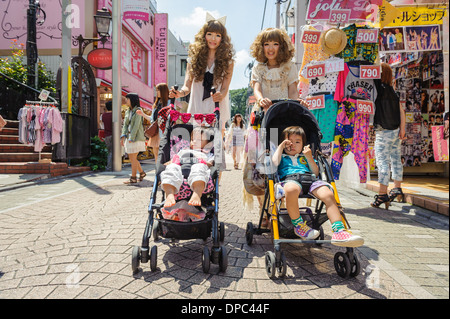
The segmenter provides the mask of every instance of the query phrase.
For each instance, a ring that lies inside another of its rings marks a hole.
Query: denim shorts
[[[316,180],[318,181],[314,181],[311,185],[308,194],[311,194],[312,196],[312,192],[316,189],[323,186],[327,186],[328,188],[334,192],[334,190],[332,186],[327,182],[320,180]],[[280,184],[283,188],[286,183],[294,183],[298,185],[301,189],[300,195],[303,195],[303,188],[300,182],[295,180],[290,180],[281,181]]]

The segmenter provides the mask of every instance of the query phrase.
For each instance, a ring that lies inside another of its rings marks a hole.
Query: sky
[[[226,15],[226,28],[233,44],[236,53],[235,58],[235,64],[230,89],[231,90],[247,87],[250,79],[245,74],[247,66],[254,59],[250,56],[249,49],[251,44],[261,29],[265,3],[267,2],[263,28],[275,27],[276,19],[276,6],[274,0],[157,0],[157,11],[160,13],[168,13],[169,21],[169,29],[176,37],[186,41],[193,42],[195,35],[205,22],[206,12],[210,13],[217,19]]]

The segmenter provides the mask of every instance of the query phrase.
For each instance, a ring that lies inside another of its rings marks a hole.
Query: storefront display
[[[330,1],[317,1],[311,0],[309,6],[307,16],[308,25],[301,27],[304,52],[302,64],[299,74],[299,95],[310,104],[310,109],[317,119],[323,135],[322,147],[330,152],[330,161],[334,178],[338,180],[346,156],[352,153],[358,172],[360,183],[367,183],[369,170],[375,172],[376,168],[375,156],[373,148],[375,135],[372,124],[377,92],[374,81],[381,78],[380,62],[390,63],[393,70],[395,80],[393,86],[399,96],[401,105],[406,111],[406,138],[402,143],[402,160],[405,166],[421,166],[426,174],[426,163],[436,162],[435,154],[439,153],[439,161],[448,161],[448,144],[444,137],[443,114],[446,109],[444,90],[444,63],[442,36],[442,17],[446,14],[441,9],[430,8],[434,15],[432,20],[426,9],[419,7],[420,15],[412,15],[410,8],[396,10],[397,16],[392,16],[393,21],[382,21],[383,28],[379,29],[380,24],[367,15],[354,16],[352,6],[333,6],[332,1],[325,10],[313,10],[319,6],[323,7]],[[340,21],[335,21],[337,13],[341,15]],[[433,145],[439,138],[439,147]],[[424,21],[428,15],[429,22]]]

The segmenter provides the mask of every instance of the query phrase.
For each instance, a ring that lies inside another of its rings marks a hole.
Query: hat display
[[[347,38],[346,33],[342,30],[338,28],[331,28],[324,32],[323,32],[319,41],[321,47],[324,53],[330,54],[334,55],[340,53],[346,46],[347,42]]]

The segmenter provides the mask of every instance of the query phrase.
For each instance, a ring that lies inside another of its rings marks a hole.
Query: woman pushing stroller
[[[283,140],[276,149],[272,157],[273,164],[278,167],[278,172],[281,182],[276,193],[284,193],[286,200],[286,206],[289,216],[294,227],[295,234],[303,239],[308,240],[316,239],[321,233],[317,230],[310,228],[302,218],[299,211],[298,197],[303,193],[309,193],[318,199],[324,202],[328,218],[330,220],[333,232],[331,243],[337,246],[350,247],[358,247],[364,244],[364,240],[360,236],[354,235],[345,229],[339,209],[335,199],[332,186],[327,182],[320,180],[313,181],[309,187],[301,181],[303,175],[311,173],[317,176],[319,172],[318,166],[314,159],[309,145],[305,145],[307,140],[304,130],[299,126],[289,126],[283,132]]]

